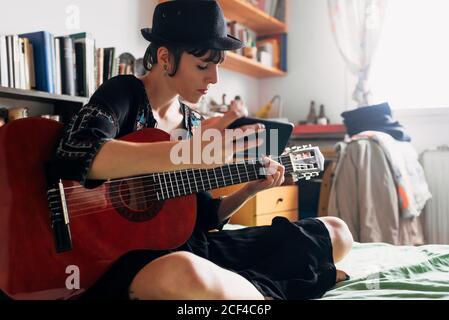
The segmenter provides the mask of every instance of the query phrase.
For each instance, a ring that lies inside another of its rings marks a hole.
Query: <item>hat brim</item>
[[[154,42],[165,43],[170,45],[181,46],[187,46],[207,49],[226,50],[236,50],[244,47],[243,42],[236,38],[228,34],[227,37],[221,38],[216,38],[208,40],[202,40],[195,43],[195,42],[186,43],[174,41],[159,36],[152,33],[152,28],[145,28],[141,30],[142,35],[147,41]]]

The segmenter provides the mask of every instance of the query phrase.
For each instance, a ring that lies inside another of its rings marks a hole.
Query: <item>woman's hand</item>
[[[279,186],[283,184],[285,179],[284,175],[285,171],[285,167],[279,163],[266,156],[262,156],[262,160],[266,169],[267,175],[266,179],[257,180],[247,183],[244,188],[249,196],[253,196],[258,192],[267,189]]]
[[[241,153],[245,150],[262,145],[263,139],[251,139],[246,143],[236,143],[236,141],[242,141],[244,137],[252,135],[264,129],[264,124],[255,124],[247,125],[234,129],[227,129],[227,127],[237,119],[246,115],[243,111],[237,108],[225,113],[224,116],[212,117],[202,121],[200,127],[195,131],[192,140],[192,151],[196,153],[195,146],[201,146],[201,162],[206,165],[205,167],[214,167],[241,160],[234,158],[234,154]],[[214,150],[213,159],[203,159],[210,154],[202,152],[208,147],[207,151]],[[215,141],[216,136],[221,141]],[[215,154],[215,151],[222,153],[220,154]],[[213,143],[221,143],[216,145]]]
[[[233,111],[234,110],[242,114],[242,116],[247,117],[248,115],[248,111],[244,104],[242,100],[233,100],[230,105],[229,108],[229,110]]]

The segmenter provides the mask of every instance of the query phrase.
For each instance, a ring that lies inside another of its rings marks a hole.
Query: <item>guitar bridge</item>
[[[72,244],[68,213],[63,185],[61,180],[59,180],[57,189],[55,188],[48,191],[47,194],[49,202],[51,226],[53,230],[56,249],[56,252],[61,252],[68,251],[72,249]]]

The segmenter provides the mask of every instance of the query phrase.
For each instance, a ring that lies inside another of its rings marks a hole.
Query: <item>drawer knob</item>
[[[280,204],[278,203],[283,202],[283,198],[278,198],[276,202],[276,204]]]

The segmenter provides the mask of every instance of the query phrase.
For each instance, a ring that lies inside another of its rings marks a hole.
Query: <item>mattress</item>
[[[337,268],[345,271],[351,276],[350,280],[339,283],[325,294],[322,299],[445,299],[449,299],[449,245],[399,246],[395,246],[383,243],[355,243],[349,254],[341,261],[336,264]]]

